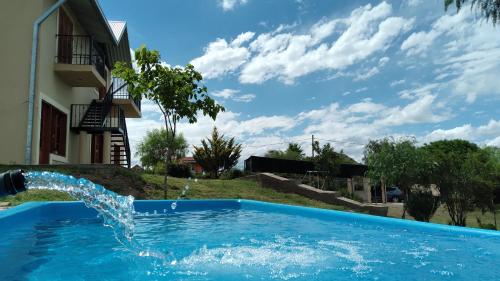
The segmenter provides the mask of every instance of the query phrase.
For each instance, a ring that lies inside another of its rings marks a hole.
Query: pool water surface
[[[73,204],[53,203],[57,207],[40,204],[17,213],[26,217],[33,210],[46,208],[51,209],[44,212],[39,210],[32,223],[16,223],[9,229],[8,216],[0,217],[0,228],[3,234],[0,243],[0,280],[403,280],[499,280],[500,272],[500,236],[496,232],[430,225],[355,214],[256,202],[244,201],[215,201],[205,206],[201,201],[178,201],[176,210],[171,210],[169,201],[155,201],[154,206],[142,201],[135,218],[135,240],[143,247],[140,254],[117,242],[111,229],[102,225],[102,221],[90,211],[75,212],[66,216],[61,210],[73,208]],[[165,258],[155,257],[155,253],[161,253]]]

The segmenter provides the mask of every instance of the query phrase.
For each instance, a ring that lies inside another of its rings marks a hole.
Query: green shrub
[[[420,221],[429,222],[439,206],[439,198],[433,196],[431,192],[426,190],[417,189],[419,190],[412,190],[409,195],[407,202],[406,201],[408,213],[417,220]]]
[[[168,172],[169,176],[180,178],[188,178],[193,176],[191,170],[191,169],[188,165],[180,164],[170,164],[169,167]]]
[[[241,177],[245,174],[244,173],[243,171],[239,169],[234,168],[232,169],[231,169],[222,173],[220,178],[223,179],[233,179]]]

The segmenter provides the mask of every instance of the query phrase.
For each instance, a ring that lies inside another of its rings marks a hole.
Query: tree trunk
[[[405,199],[403,203],[403,210],[402,219],[405,219],[406,214],[407,210],[407,206],[409,195],[409,189],[407,188],[403,191],[405,194]]]
[[[168,176],[169,160],[169,150],[167,147],[167,150],[165,162],[164,180],[164,197],[165,201],[167,199],[168,187]]]

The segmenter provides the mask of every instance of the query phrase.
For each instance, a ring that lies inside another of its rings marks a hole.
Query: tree
[[[201,147],[194,146],[194,158],[203,168],[206,171],[214,178],[219,178],[220,173],[231,169],[236,165],[240,156],[242,149],[241,144],[236,144],[234,137],[232,138],[226,139],[223,134],[219,134],[218,129],[214,127],[210,138],[201,141]]]
[[[188,145],[183,135],[179,133],[175,138],[164,129],[155,129],[151,131],[148,131],[146,135],[138,146],[138,150],[136,154],[140,157],[141,164],[147,169],[151,169],[160,162],[164,163],[166,162],[167,150],[170,149],[171,153],[170,152],[171,159],[168,160],[170,162],[175,158],[181,158],[186,156]]]
[[[333,179],[339,174],[340,170],[340,164],[350,163],[352,164],[356,163],[355,161],[346,155],[342,152],[336,152],[329,142],[321,147],[318,141],[313,142],[313,149],[315,153],[315,157],[311,158],[314,163],[316,171],[326,172],[326,182],[331,189],[334,183]]]
[[[441,199],[445,204],[453,225],[466,226],[467,213],[476,208],[486,208],[493,196],[493,184],[494,168],[489,161],[487,153],[474,144],[464,140],[441,140],[424,145],[424,149],[428,151],[430,156],[435,164],[432,174],[433,180],[437,185],[441,194]]]
[[[430,162],[426,159],[425,154],[420,151],[415,145],[415,139],[404,139],[396,140],[392,138],[386,138],[379,140],[371,141],[365,146],[364,155],[364,160],[368,167],[368,176],[373,179],[381,182],[382,186],[392,185],[396,185],[404,192],[405,196],[402,218],[404,218],[408,207],[408,197],[411,191],[412,186],[416,184],[426,184],[426,180],[424,171],[429,168]]]
[[[285,151],[275,150],[270,150],[266,152],[265,157],[293,160],[303,160],[305,156],[305,155],[302,148],[299,144],[295,143],[289,143],[287,148]]]
[[[485,17],[487,21],[491,19],[494,26],[500,18],[500,0],[444,0],[445,10],[447,10],[454,2],[458,13],[463,6],[466,2],[470,2],[471,10],[475,7],[477,11],[481,14],[481,16]]]
[[[113,75],[122,79],[128,84],[128,92],[135,98],[143,97],[152,101],[157,105],[162,114],[166,131],[175,139],[177,131],[177,123],[183,119],[187,120],[190,123],[196,123],[198,112],[210,116],[214,121],[220,111],[224,111],[224,107],[216,104],[214,100],[208,96],[206,87],[201,84],[202,80],[202,75],[195,70],[193,66],[189,64],[184,67],[171,67],[162,62],[159,52],[155,50],[149,50],[144,45],[135,50],[135,57],[138,68],[136,72],[129,64],[122,62],[117,62],[113,71]],[[167,179],[169,159],[171,159],[172,150],[167,149],[165,160],[164,196],[166,199],[167,191]]]

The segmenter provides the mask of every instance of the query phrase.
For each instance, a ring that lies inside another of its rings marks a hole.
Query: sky
[[[495,27],[481,18],[467,6],[458,13],[454,8],[445,13],[442,0],[359,1],[301,0],[199,0],[173,1],[148,0],[100,0],[101,5],[108,20],[127,20],[130,45],[134,49],[144,44],[149,48],[158,50],[166,64],[183,66],[191,62],[202,74],[210,95],[227,109],[215,121],[200,115],[197,124],[180,123],[179,129],[192,147],[209,135],[214,125],[228,137],[235,137],[243,146],[242,161],[251,155],[262,155],[270,149],[284,149],[289,142],[299,142],[309,156],[312,135],[322,144],[330,143],[337,151],[341,150],[360,162],[364,146],[369,140],[387,137],[413,137],[421,144],[440,139],[466,139],[482,145],[500,145],[500,26]],[[148,130],[163,127],[160,111],[150,101],[142,100],[142,119],[128,119],[127,124],[133,153]],[[138,163],[138,157],[134,155],[133,164]]]

